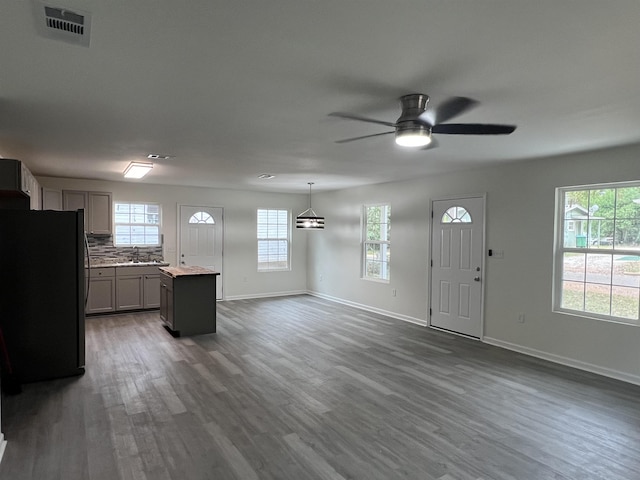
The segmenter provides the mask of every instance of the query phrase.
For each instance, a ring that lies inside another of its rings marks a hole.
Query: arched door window
[[[441,223],[445,224],[450,223],[472,223],[472,219],[471,216],[465,208],[460,206],[453,206],[448,209],[443,215],[441,219]]]
[[[211,215],[202,211],[200,211],[193,214],[189,219],[189,224],[215,224],[215,221]]]

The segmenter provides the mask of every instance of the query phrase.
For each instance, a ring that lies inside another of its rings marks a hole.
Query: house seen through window
[[[557,311],[585,313],[592,317],[634,323],[640,321],[640,181],[631,183],[596,185],[558,189],[558,220],[556,225],[557,237],[556,241],[554,307]]]
[[[160,246],[160,230],[161,212],[159,204],[142,203],[114,202],[114,245],[119,246]]]

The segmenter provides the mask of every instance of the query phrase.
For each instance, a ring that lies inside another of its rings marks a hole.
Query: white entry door
[[[223,209],[216,207],[179,205],[179,240],[180,238],[178,257],[180,265],[187,266],[200,266],[209,268],[220,273],[216,280],[216,299],[223,299],[223,277],[222,273],[223,239]]]
[[[479,338],[482,333],[483,290],[482,285],[483,273],[484,197],[470,197],[433,201],[432,233],[431,244],[431,274],[430,325],[466,335]]]

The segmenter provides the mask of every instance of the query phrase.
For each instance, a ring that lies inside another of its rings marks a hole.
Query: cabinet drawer
[[[135,266],[126,266],[122,267],[116,267],[116,276],[120,277],[125,276],[136,276],[155,275],[159,275],[159,267],[153,266],[143,266],[139,267]]]
[[[116,269],[113,267],[100,267],[96,268],[92,268],[90,273],[92,278],[94,278],[115,277],[115,273]]]

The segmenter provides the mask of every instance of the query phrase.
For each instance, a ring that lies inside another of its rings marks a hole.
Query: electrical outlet
[[[396,297],[397,292],[395,288],[391,291],[393,297]]]
[[[525,323],[525,314],[523,313],[519,313],[518,316],[518,323]]]
[[[321,273],[319,276],[319,280],[322,281],[323,281],[323,276]]]

